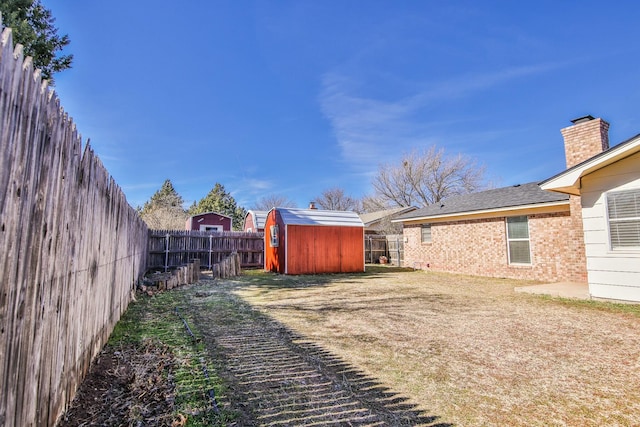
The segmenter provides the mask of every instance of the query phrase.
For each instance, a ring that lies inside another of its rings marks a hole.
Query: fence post
[[[169,244],[170,234],[168,233],[166,234],[165,247],[165,255],[164,272],[167,272],[168,268],[169,247]]]
[[[211,269],[212,267],[212,253],[213,237],[210,233],[209,236],[209,244],[208,263],[208,268]]]
[[[367,247],[366,245],[368,242],[368,249],[369,253],[370,263],[372,263],[372,249],[371,238],[370,236],[366,236],[365,245],[365,251],[367,250],[366,247]]]

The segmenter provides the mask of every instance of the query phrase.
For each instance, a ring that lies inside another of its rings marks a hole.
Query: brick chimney
[[[567,168],[574,166],[608,149],[609,145],[608,133],[609,123],[602,119],[593,117],[589,115],[572,120],[573,125],[560,130],[564,138],[566,162]]]
[[[311,201],[309,204],[309,205],[308,209],[315,210],[317,209],[314,201]]]
[[[572,120],[573,125],[560,130],[564,138],[565,147],[566,165],[570,168],[608,149],[609,145],[608,133],[609,123],[599,118],[597,119],[589,115]],[[568,226],[569,238],[567,242],[567,253],[570,254],[565,266],[569,272],[565,280],[587,283],[587,273],[582,212],[581,197],[572,195],[568,198],[570,202],[570,217]]]

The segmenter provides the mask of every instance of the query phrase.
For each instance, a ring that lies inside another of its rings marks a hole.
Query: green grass
[[[610,313],[619,313],[628,314],[636,317],[640,317],[640,304],[634,303],[627,303],[602,300],[582,300],[578,299],[554,297],[546,295],[540,295],[539,298],[546,300],[551,300],[555,303],[570,307],[590,309]]]
[[[152,340],[170,347],[176,363],[169,379],[175,384],[175,415],[182,414],[187,416],[187,426],[193,427],[204,426],[225,426],[235,415],[218,405],[219,412],[214,411],[208,392],[212,388],[217,398],[225,393],[223,381],[216,374],[216,370],[207,354],[204,344],[200,340],[200,335],[186,311],[179,308],[188,306],[184,293],[174,289],[174,291],[157,294],[152,297],[138,295],[138,300],[130,304],[128,309],[114,328],[107,345],[112,346],[132,345],[141,348],[144,342]],[[191,338],[182,321],[176,313],[176,307],[189,326],[196,339]],[[204,372],[203,363],[206,367],[208,379]]]

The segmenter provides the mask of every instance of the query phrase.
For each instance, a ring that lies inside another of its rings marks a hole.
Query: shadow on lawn
[[[438,422],[440,417],[424,414],[405,398],[336,356],[278,322],[254,309],[227,289],[218,288],[207,293],[201,292],[191,295],[190,311],[208,349],[218,362],[218,374],[226,381],[229,404],[239,415],[236,425],[308,425],[433,426],[444,427],[452,424]]]
[[[339,281],[347,282],[351,279],[356,279],[360,280],[367,277],[376,278],[382,277],[386,274],[401,272],[414,272],[413,268],[373,265],[366,264],[365,272],[359,273],[342,273],[328,274],[306,275],[285,275],[276,273],[266,272],[262,270],[244,270],[243,275],[238,278],[243,284],[258,286],[269,289],[282,289],[287,288],[296,289],[323,286]]]

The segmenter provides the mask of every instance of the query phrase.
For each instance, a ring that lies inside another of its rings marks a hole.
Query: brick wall
[[[531,266],[509,265],[508,261],[505,217],[438,223],[432,224],[432,243],[421,243],[421,225],[405,225],[404,232],[405,242],[405,266],[423,269],[475,275],[546,281],[571,281],[586,282],[586,263],[584,258],[583,239],[578,238],[573,219],[568,212],[529,215],[529,228],[532,262]]]
[[[405,265],[419,268],[475,275],[547,281],[564,281],[587,282],[586,260],[580,196],[570,196],[570,212],[529,215],[529,227],[532,262],[530,266],[508,265],[505,217],[438,223],[432,224],[432,243],[421,244],[421,225],[404,225],[405,246]],[[570,168],[596,155],[609,148],[608,130],[610,125],[602,119],[586,116],[573,121],[573,125],[561,130],[565,144],[566,165]]]

